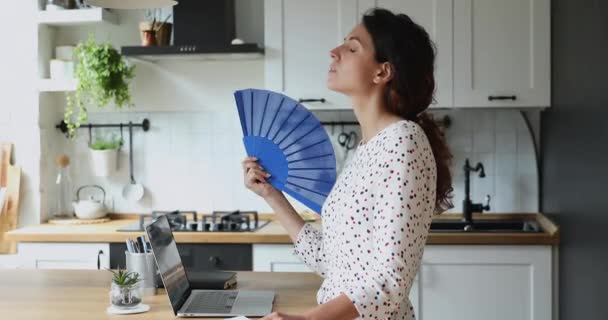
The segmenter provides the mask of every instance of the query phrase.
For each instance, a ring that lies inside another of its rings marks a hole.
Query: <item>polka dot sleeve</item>
[[[321,276],[325,278],[327,262],[327,257],[323,249],[323,235],[321,231],[317,230],[309,223],[305,223],[300,232],[299,232],[294,245],[293,254],[298,257],[302,261],[309,267]]]
[[[419,139],[426,139],[422,129],[410,131],[407,135],[395,135],[387,139],[379,151],[380,160],[372,164],[375,178],[373,182],[375,190],[372,194],[372,220],[371,225],[360,232],[373,243],[366,251],[372,257],[355,276],[355,280],[345,287],[343,291],[352,301],[359,313],[361,319],[393,319],[399,311],[401,301],[407,299],[414,277],[418,271],[432,217],[428,208],[434,204],[434,189],[435,177],[432,169],[434,162],[427,142]]]

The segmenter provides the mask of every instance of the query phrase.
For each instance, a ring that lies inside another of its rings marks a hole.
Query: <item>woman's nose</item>
[[[330,51],[330,57],[333,59],[338,60],[339,54],[339,47],[337,47],[331,50]]]

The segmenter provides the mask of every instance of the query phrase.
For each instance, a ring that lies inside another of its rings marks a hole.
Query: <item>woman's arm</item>
[[[346,295],[342,294],[337,297],[310,310],[301,316],[288,315],[283,313],[275,312],[261,319],[262,320],[351,320],[360,317],[356,309],[350,300]]]
[[[281,191],[278,190],[265,180],[271,176],[264,170],[264,168],[257,163],[258,159],[254,157],[248,157],[243,160],[242,164],[244,176],[244,183],[246,187],[264,199],[271,207],[276,215],[278,216],[281,223],[285,228],[293,241],[295,242],[298,234],[304,225],[304,221],[297,213],[291,204],[287,200]]]
[[[282,225],[287,231],[291,239],[295,243],[298,235],[305,223],[301,216],[297,213],[293,207],[288,201],[282,192],[278,191],[277,189],[273,189],[276,191],[270,194],[265,200],[269,204],[273,211],[278,217]]]
[[[327,268],[328,260],[324,253],[323,239],[323,235],[321,231],[317,230],[309,224],[305,223],[303,219],[296,212],[293,207],[288,201],[282,192],[274,189],[277,192],[273,192],[265,199],[279,218],[280,222],[287,231],[294,244],[293,254],[298,257],[310,268],[323,277],[325,277]]]
[[[294,244],[294,249],[293,254],[299,257],[303,262],[320,275],[325,277],[327,258],[324,254],[323,245],[323,237],[322,233],[314,228],[310,224],[306,224],[283,194],[283,193],[265,181],[269,176],[267,172],[257,163],[257,159],[253,157],[248,157],[243,162],[244,178],[246,187],[265,199],[279,218],[279,220],[287,231]]]

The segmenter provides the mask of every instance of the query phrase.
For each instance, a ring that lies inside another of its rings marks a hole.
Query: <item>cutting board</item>
[[[12,155],[12,143],[4,142],[0,142],[0,187],[7,187],[7,192],[4,204],[0,210],[0,254],[9,254],[16,253],[16,242],[5,240],[3,235],[8,231],[15,229],[18,221],[20,185],[21,173],[21,168],[10,164],[10,160]]]

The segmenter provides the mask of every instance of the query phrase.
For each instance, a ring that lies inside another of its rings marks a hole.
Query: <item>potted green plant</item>
[[[112,135],[108,137],[101,136],[97,137],[89,146],[91,153],[92,167],[94,175],[97,176],[106,177],[112,174],[117,166],[118,154],[118,149],[122,146],[123,142],[122,138],[117,137],[117,135]]]
[[[120,267],[115,271],[110,269],[106,269],[113,274],[110,293],[109,292],[110,299],[110,303],[117,308],[122,309],[128,309],[136,307],[142,302],[142,290],[140,284],[142,279],[137,272],[130,272],[125,269],[120,269]]]
[[[88,106],[94,106],[101,108],[113,101],[116,108],[133,107],[129,86],[129,82],[134,76],[134,66],[129,66],[119,52],[108,43],[102,44],[97,44],[92,33],[87,40],[78,44],[74,50],[76,64],[74,77],[77,82],[77,86],[75,92],[67,94],[67,103],[64,114],[64,121],[67,126],[69,135],[74,137],[75,129],[88,119]]]

